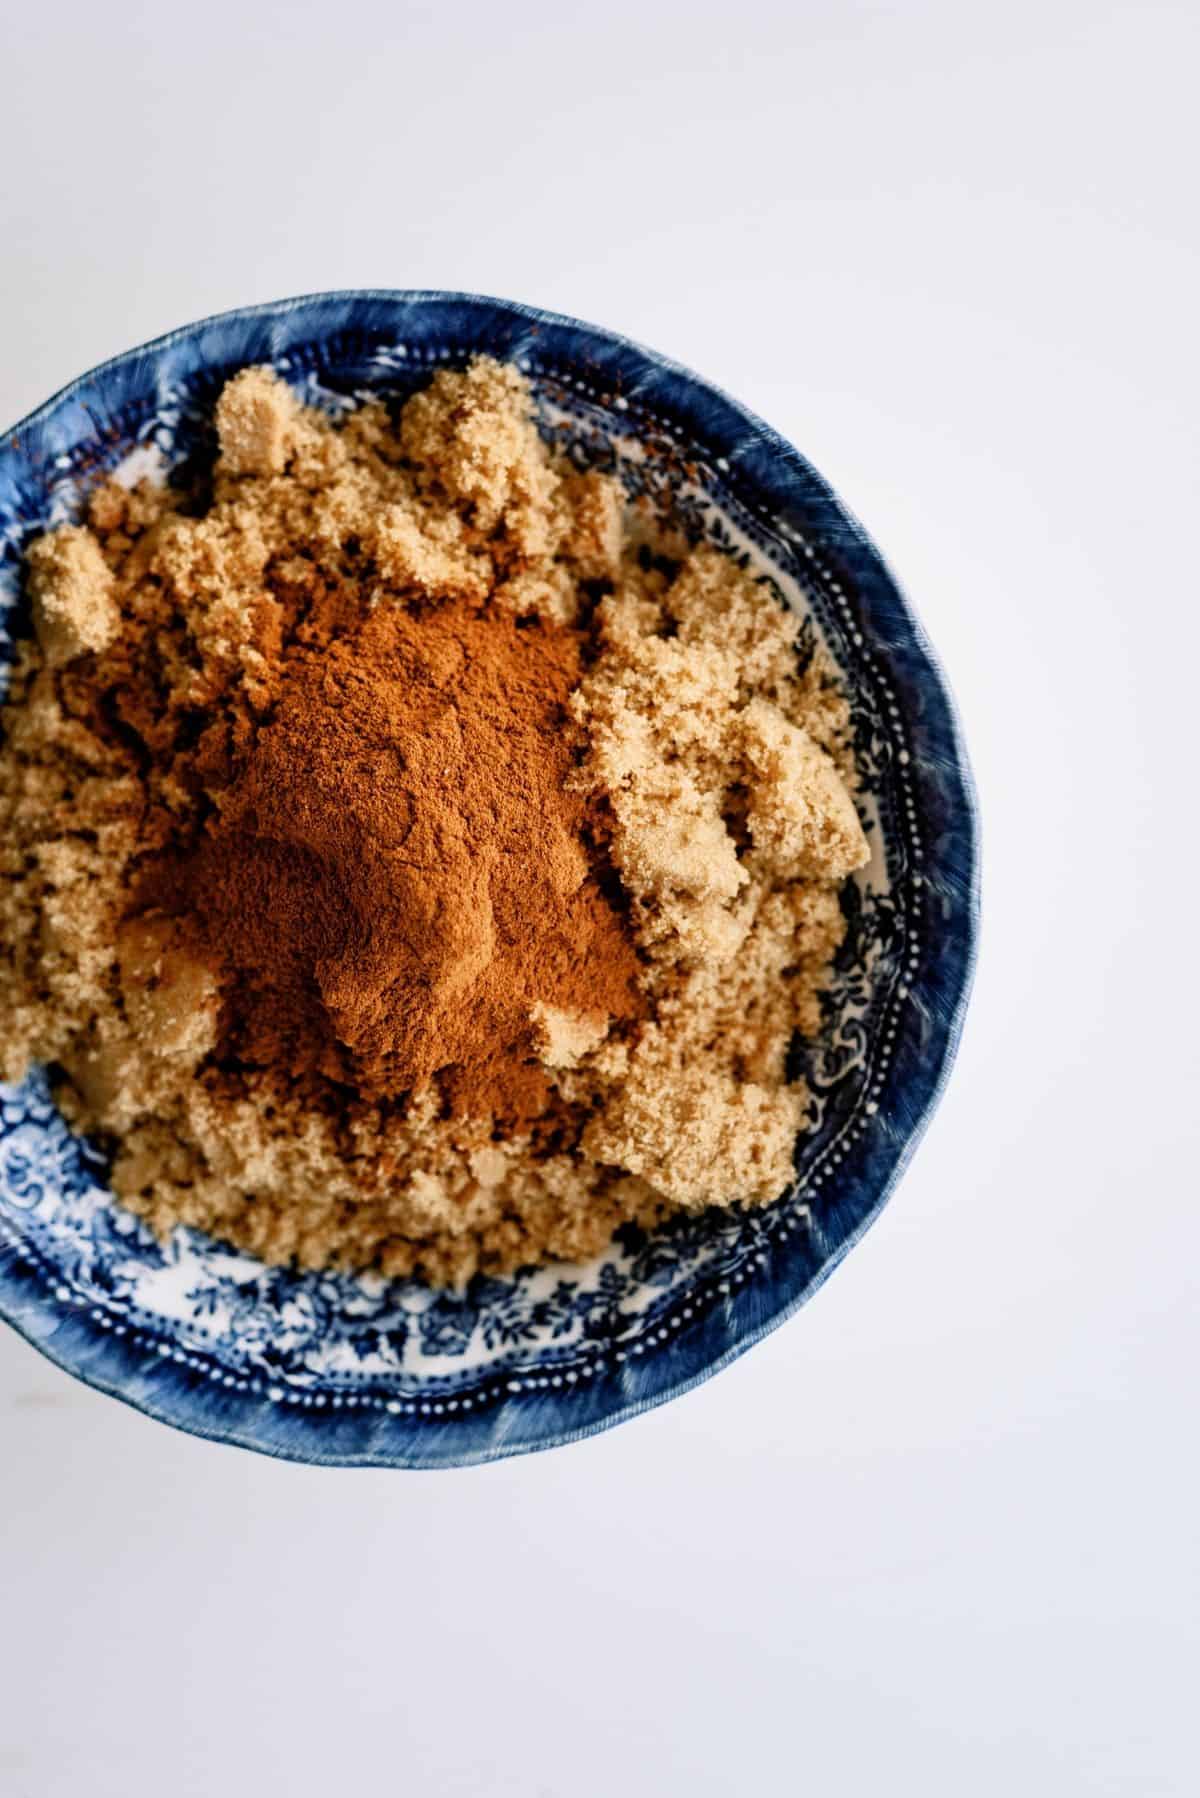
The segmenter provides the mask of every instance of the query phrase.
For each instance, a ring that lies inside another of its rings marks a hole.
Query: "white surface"
[[[1,422],[7,424],[94,361],[205,311],[317,288],[365,284],[460,287],[522,297],[620,328],[709,374],[795,439],[865,519],[919,605],[959,693],[985,812],[985,940],[974,1006],[950,1095],[888,1213],[808,1311],[717,1381],[664,1410],[570,1450],[473,1472],[425,1476],[304,1471],[182,1438],[74,1385],[10,1335],[0,1340],[0,1790],[4,1798],[316,1797],[354,1787],[450,1798],[659,1798],[663,1794],[1191,1794],[1200,1775],[1190,1698],[1198,1650],[1196,1520],[1196,670],[1196,10],[1187,6],[610,3],[602,7],[215,4],[10,6],[0,27]]]

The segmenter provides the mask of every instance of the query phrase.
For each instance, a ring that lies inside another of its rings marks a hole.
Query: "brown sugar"
[[[85,653],[103,651],[119,629],[119,615],[112,598],[112,576],[94,537],[84,528],[66,526],[35,541],[29,553],[29,577],[37,639],[47,663],[59,666]]]
[[[837,887],[868,855],[853,801],[845,700],[820,654],[798,659],[795,622],[765,585],[716,550],[648,556],[617,480],[562,464],[537,434],[527,385],[514,370],[484,359],[440,374],[398,414],[373,401],[335,424],[302,406],[269,370],[247,369],[227,384],[216,409],[220,455],[201,511],[170,489],[100,487],[86,522],[39,538],[28,558],[37,642],[19,651],[0,753],[0,1072],[14,1078],[35,1058],[62,1069],[61,1101],[71,1118],[112,1143],[114,1192],[160,1231],[187,1222],[272,1260],[461,1281],[476,1271],[597,1253],[621,1222],[714,1203],[770,1201],[786,1187],[807,1097],[785,1072],[791,1038],[820,1029],[819,997],[843,930]]]
[[[226,383],[216,406],[216,421],[223,468],[228,475],[278,475],[284,471],[294,440],[293,427],[300,412],[290,391],[264,367],[248,367]]]

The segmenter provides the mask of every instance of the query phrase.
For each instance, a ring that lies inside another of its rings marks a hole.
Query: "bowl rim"
[[[562,313],[476,293],[449,290],[363,288],[320,291],[206,315],[114,356],[74,378],[0,437],[0,463],[24,435],[37,430],[94,382],[158,356],[214,327],[287,318],[306,309],[378,304],[399,308],[464,309],[521,327],[578,333],[646,374],[682,383],[689,398],[720,409],[722,429],[735,429],[800,483],[844,557],[866,568],[904,627],[923,690],[936,710],[945,747],[943,785],[957,803],[958,866],[944,875],[956,898],[962,938],[924,1092],[855,1226],[831,1244],[817,1268],[777,1304],[757,1301],[758,1316],[740,1321],[735,1336],[728,1318],[717,1333],[698,1328],[680,1367],[675,1366],[683,1338],[662,1358],[663,1376],[617,1391],[573,1425],[523,1433],[500,1429],[474,1444],[420,1441],[425,1419],[389,1417],[383,1441],[349,1447],[330,1432],[328,1453],[311,1436],[312,1415],[301,1413],[309,1430],[288,1436],[235,1421],[228,1410],[207,1408],[193,1386],[149,1377],[178,1371],[88,1326],[78,1315],[65,1315],[41,1272],[0,1234],[0,1318],[49,1360],[84,1383],[188,1434],[311,1465],[430,1469],[473,1465],[563,1445],[610,1428],[691,1390],[730,1365],[799,1310],[825,1282],[879,1216],[912,1160],[944,1092],[959,1046],[977,963],[980,907],[980,863],[978,799],[956,704],[941,662],[911,602],[861,523],[801,453],[755,413],[689,368],[624,336]],[[513,1390],[494,1416],[533,1396]],[[320,342],[331,330],[318,320],[307,342]],[[323,1413],[316,1418],[318,1429],[336,1420]],[[770,1292],[775,1278],[768,1270],[761,1281]]]

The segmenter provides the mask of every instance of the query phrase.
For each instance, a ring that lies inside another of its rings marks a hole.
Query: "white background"
[[[1197,9],[1186,5],[1014,4],[442,4],[71,4],[9,7],[0,30],[0,425],[103,357],[207,311],[324,287],[453,286],[527,299],[623,330],[709,375],[799,443],[866,522],[915,600],[956,686],[980,785],[985,827],[985,929],[976,996],[950,1094],[889,1212],[808,1310],[711,1385],[614,1433],[550,1455],[442,1476],[305,1470],[183,1438],[73,1384],[7,1332],[0,1341],[0,1791],[4,1798],[206,1798],[378,1791],[456,1798],[659,1798],[663,1794],[1189,1794],[1196,1791],[1197,1553],[1197,623]]]

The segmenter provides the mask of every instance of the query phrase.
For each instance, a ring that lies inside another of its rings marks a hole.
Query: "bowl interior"
[[[938,1094],[957,1036],[973,956],[975,853],[973,802],[951,707],[927,646],[878,556],[817,475],[766,427],[685,371],[604,332],[500,302],[450,295],[331,295],[238,313],[187,328],[84,377],[10,434],[0,447],[0,664],[25,628],[19,580],[23,545],[36,530],[77,515],[81,495],[101,471],[160,476],[212,453],[211,408],[227,374],[249,362],[270,361],[307,401],[336,411],[378,392],[402,394],[479,349],[516,361],[533,380],[544,431],[580,465],[608,468],[664,513],[765,572],[842,669],[850,697],[872,863],[844,892],[848,934],[837,961],[823,1039],[796,1051],[815,1103],[815,1127],[798,1142],[794,1186],[772,1207],[676,1220],[650,1236],[629,1228],[596,1261],[476,1280],[461,1294],[376,1278],[288,1273],[182,1228],[165,1247],[109,1198],[99,1152],[71,1134],[55,1107],[44,1071],[0,1092],[0,1311],[65,1367],[162,1418],[194,1431],[302,1460],[399,1465],[457,1464],[570,1439],[672,1395],[751,1344],[815,1287],[880,1208]]]

